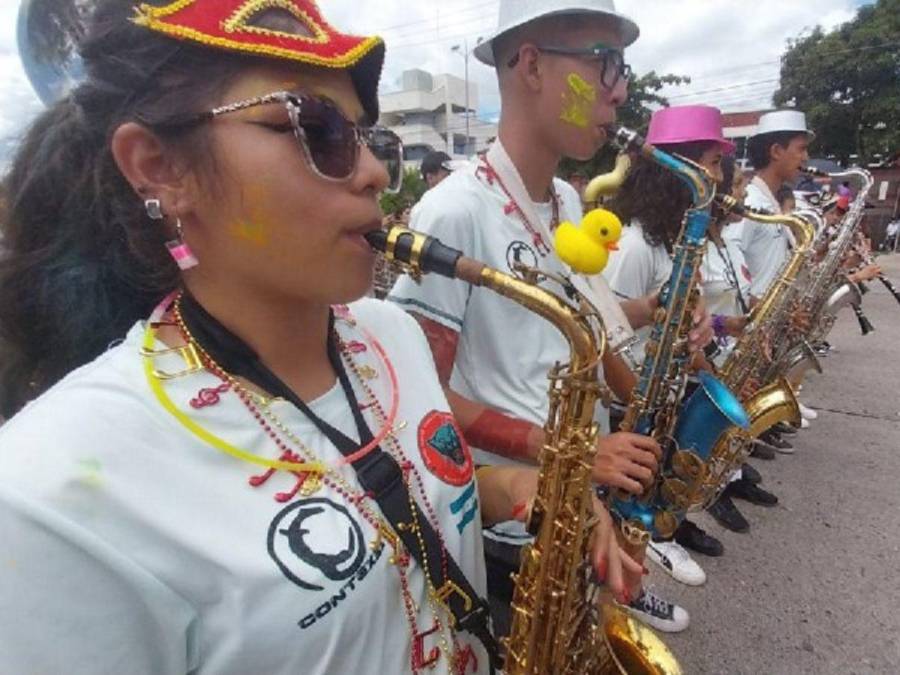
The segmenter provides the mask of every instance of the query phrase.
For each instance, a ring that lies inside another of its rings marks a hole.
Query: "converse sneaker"
[[[802,418],[811,421],[817,419],[818,413],[814,409],[810,408],[799,402],[798,401],[800,411]]]
[[[651,589],[644,589],[639,597],[626,607],[636,618],[659,631],[671,633],[680,632],[688,627],[690,620],[687,611],[681,607],[667,601],[654,594]]]
[[[802,418],[800,428],[803,429],[807,429],[810,427],[810,423],[806,418]]]
[[[685,548],[675,542],[662,542],[650,541],[646,553],[647,557],[661,567],[676,580],[687,585],[696,586],[704,584],[706,580],[705,572],[691,557]]]

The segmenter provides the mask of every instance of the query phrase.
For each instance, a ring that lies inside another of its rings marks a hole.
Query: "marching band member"
[[[4,413],[40,395],[0,429],[0,556],[5,564],[0,612],[0,671],[88,673],[487,673],[493,643],[487,621],[481,524],[519,518],[535,492],[536,470],[510,466],[479,474],[447,404],[426,341],[416,323],[391,304],[361,299],[371,284],[374,256],[363,235],[381,226],[376,195],[400,178],[400,145],[392,134],[370,126],[378,117],[377,88],[385,51],[380,38],[345,35],[329,25],[312,0],[271,3],[217,0],[142,3],[102,0],[81,49],[87,78],[33,124],[6,182],[0,286]],[[594,557],[614,593],[623,594],[623,570],[640,576],[641,566],[620,555],[608,514],[598,507]]]
[[[781,206],[775,195],[785,183],[794,185],[809,157],[808,147],[816,135],[808,129],[805,113],[791,110],[781,110],[765,114],[760,119],[756,133],[748,140],[748,155],[756,173],[748,187],[746,205],[778,214],[782,213]],[[745,219],[740,223],[730,227],[726,233],[726,238],[736,242],[744,254],[752,279],[751,293],[754,298],[762,297],[789,258],[790,235],[786,228]],[[793,453],[793,446],[771,429],[756,441],[781,452]],[[817,412],[801,404],[802,417],[808,421],[817,418]]]
[[[499,29],[475,49],[476,58],[497,69],[502,104],[498,139],[486,156],[457,171],[427,193],[415,211],[411,225],[500,269],[513,269],[517,261],[557,275],[569,274],[553,249],[552,232],[561,221],[581,221],[581,203],[573,187],[553,177],[563,156],[587,160],[606,142],[605,126],[615,120],[615,108],[625,102],[629,72],[622,51],[638,37],[637,25],[616,12],[612,0],[569,1],[501,0]],[[428,337],[450,404],[480,462],[490,465],[534,462],[543,444],[542,424],[548,414],[547,370],[569,352],[563,339],[550,324],[536,319],[531,313],[461,282],[425,276],[419,284],[401,277],[389,297],[417,316]],[[660,450],[654,440],[635,434],[621,433],[600,437],[594,468],[595,481],[637,493],[652,480]],[[512,590],[508,575],[518,567],[519,549],[529,538],[521,523],[504,523],[486,533],[489,587],[498,608],[507,605]],[[622,600],[655,627],[682,629],[688,624],[685,611],[643,590],[639,574]],[[617,356],[604,359],[607,383],[627,398],[635,378]],[[646,325],[651,320],[656,298],[636,298],[626,309],[633,324]],[[698,314],[694,340],[702,346],[710,337],[709,324]],[[494,617],[502,634],[507,618],[502,611]],[[598,406],[597,418],[603,421],[607,413]]]

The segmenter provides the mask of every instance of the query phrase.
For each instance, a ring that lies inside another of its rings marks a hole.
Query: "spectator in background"
[[[451,158],[446,152],[440,151],[431,151],[423,160],[421,167],[421,174],[427,185],[429,190],[433,188],[449,176],[452,171],[451,163]]]

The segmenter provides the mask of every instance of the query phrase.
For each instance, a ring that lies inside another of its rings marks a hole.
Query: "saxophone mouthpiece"
[[[456,267],[462,256],[461,252],[443,244],[435,238],[397,226],[387,230],[376,230],[366,234],[365,239],[374,250],[384,253],[387,258],[410,266],[415,270],[434,273],[451,278],[458,278],[460,270]]]
[[[801,172],[813,177],[827,178],[831,178],[830,174],[824,171],[817,169],[814,167],[805,167],[801,169]]]
[[[637,151],[642,151],[647,144],[645,139],[635,131],[623,126],[608,125],[606,129],[610,142],[622,152]]]

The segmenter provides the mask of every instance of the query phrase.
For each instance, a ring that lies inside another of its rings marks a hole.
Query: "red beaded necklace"
[[[509,200],[508,204],[503,208],[506,215],[516,213],[531,236],[533,244],[541,257],[545,257],[551,251],[550,247],[539,230],[530,220],[519,204],[512,195],[495,169],[486,156],[480,156],[481,165],[478,169],[477,173],[483,173],[489,185],[497,184]],[[550,226],[550,232],[554,231],[560,224],[560,211],[559,200],[552,183],[549,191],[552,209],[552,216]]]

